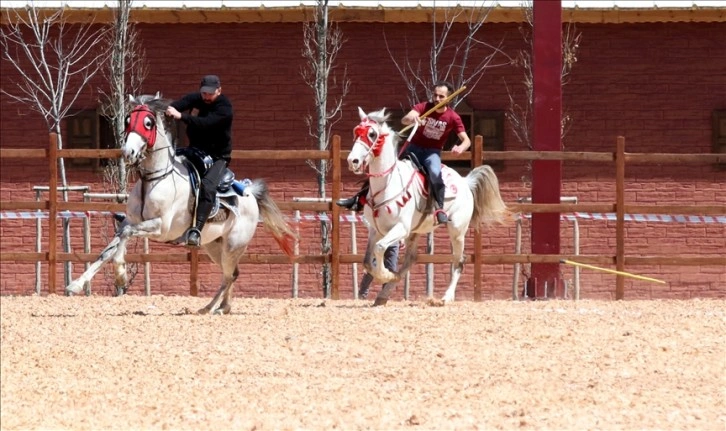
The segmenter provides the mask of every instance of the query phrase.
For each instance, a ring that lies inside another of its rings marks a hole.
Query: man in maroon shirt
[[[427,171],[429,180],[430,190],[436,201],[437,209],[435,213],[437,223],[448,223],[448,216],[443,210],[445,186],[441,173],[441,152],[451,132],[454,131],[460,140],[460,144],[452,147],[451,151],[456,154],[461,154],[469,148],[471,143],[460,116],[447,104],[434,111],[426,117],[421,116],[447,97],[454,91],[452,84],[440,80],[434,87],[433,102],[422,102],[414,105],[407,115],[402,118],[402,124],[407,126],[419,121],[419,126],[404,151],[414,154]],[[363,208],[359,201],[368,191],[367,182],[361,191],[352,198],[339,200],[335,204],[350,209],[359,210]]]

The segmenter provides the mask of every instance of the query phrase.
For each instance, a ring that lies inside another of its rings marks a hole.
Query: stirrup
[[[201,242],[201,234],[200,230],[195,227],[187,229],[185,236],[186,245],[190,247],[199,247]]]
[[[336,201],[336,205],[340,206],[347,209],[358,212],[363,209],[363,205],[361,205],[359,195],[352,196],[353,197]]]
[[[446,212],[442,209],[437,209],[434,214],[437,222],[437,224],[445,224],[449,222],[448,216],[447,216]]]

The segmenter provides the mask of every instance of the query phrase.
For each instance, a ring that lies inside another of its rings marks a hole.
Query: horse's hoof
[[[83,283],[77,282],[79,281],[74,281],[65,288],[65,291],[70,294],[77,294],[81,292],[83,288]]]
[[[376,298],[373,304],[374,307],[387,305],[388,299],[380,298]]]
[[[427,305],[437,307],[441,307],[445,305],[445,303],[443,300],[439,300],[435,298],[431,297],[426,300]]]
[[[204,307],[204,308],[198,310],[197,313],[199,315],[204,315],[209,314],[210,311],[208,307]]]

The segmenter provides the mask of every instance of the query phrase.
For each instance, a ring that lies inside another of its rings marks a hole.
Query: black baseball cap
[[[220,78],[216,75],[205,75],[202,79],[200,86],[200,92],[210,93],[214,93],[217,89],[221,87]]]

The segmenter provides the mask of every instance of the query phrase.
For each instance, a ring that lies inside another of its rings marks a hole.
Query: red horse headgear
[[[155,144],[156,136],[156,117],[153,111],[145,104],[134,107],[126,119],[126,124],[125,137],[127,138],[129,134],[133,132],[138,134],[141,138],[145,140],[149,149]]]

